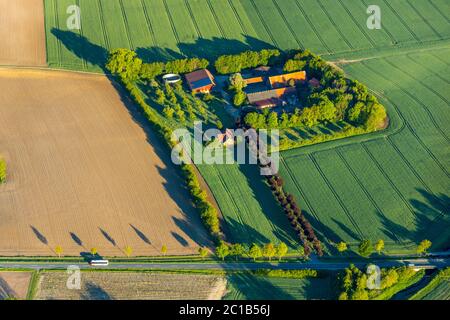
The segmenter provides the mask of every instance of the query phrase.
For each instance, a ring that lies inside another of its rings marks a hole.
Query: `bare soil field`
[[[209,241],[197,211],[192,207],[189,196],[176,169],[170,160],[170,154],[146,125],[146,121],[133,105],[121,95],[105,76],[48,71],[0,69],[0,153],[7,161],[7,183],[0,186],[0,255],[54,255],[55,246],[62,246],[65,255],[78,255],[96,246],[100,255],[123,256],[123,248],[128,245],[132,247],[134,255],[159,255],[162,245],[167,245],[168,254],[196,254],[199,245],[208,245]]]
[[[71,290],[67,289],[68,274],[64,272],[43,272],[40,277],[35,299],[42,300],[117,300],[135,299],[142,300],[182,300],[186,299],[201,300],[220,300],[226,291],[226,279],[220,276],[208,275],[182,274],[152,273],[132,272],[81,272],[81,290]]]
[[[29,285],[31,277],[31,272],[1,271],[0,274],[0,300],[10,298],[25,299],[27,295]]]
[[[2,43],[0,47],[0,65],[31,66],[46,66],[46,54],[44,16],[43,0],[0,0],[0,38]]]

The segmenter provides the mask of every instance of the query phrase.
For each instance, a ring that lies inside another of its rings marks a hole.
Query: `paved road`
[[[341,270],[347,268],[349,264],[348,262],[333,262],[318,261],[302,263],[300,262],[274,263],[183,263],[111,263],[106,267],[91,267],[86,263],[82,264],[76,263],[52,263],[14,262],[9,263],[5,262],[0,262],[0,268],[11,268],[50,269],[65,269],[69,266],[78,266],[82,269],[158,269],[185,270],[241,270],[274,269],[300,270],[305,269],[328,270]],[[386,267],[405,266],[413,263],[416,268],[427,269],[441,268],[450,267],[450,259],[422,258],[424,259],[388,260],[374,260],[370,262],[382,268]],[[354,263],[356,266],[362,268],[368,264],[364,262],[359,263]]]

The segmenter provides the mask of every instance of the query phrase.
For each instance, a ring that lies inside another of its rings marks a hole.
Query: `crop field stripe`
[[[391,103],[391,105],[395,106],[396,110],[397,110],[398,114],[409,130],[424,149],[428,154],[441,169],[445,175],[450,178],[450,175],[446,168],[440,162],[418,135],[412,127],[406,120],[399,106],[386,96],[383,95],[384,99],[385,99]],[[378,75],[378,77],[383,78],[381,75],[372,68],[367,65],[363,60],[361,63],[362,65],[373,73]]]
[[[408,25],[402,18],[395,9],[391,6],[387,0],[382,0],[386,5],[396,16],[403,25],[411,34],[415,39],[416,41],[420,43],[422,42],[420,39],[412,30]]]
[[[449,138],[438,124],[435,119],[432,113],[426,105],[419,99],[408,91],[404,89],[404,88],[391,78],[392,79],[390,81],[394,84],[403,92],[420,105],[423,109],[428,115],[431,121],[438,131],[439,131],[446,141],[450,143],[450,138]],[[389,64],[390,65],[395,69],[396,69],[405,74],[409,75],[395,65],[388,61],[386,57],[380,60],[382,60]]]
[[[317,0],[317,3],[319,7],[320,7],[322,11],[326,16],[330,22],[334,27],[344,41],[350,49],[354,49],[353,45],[350,43],[336,23],[332,18],[328,12],[323,6],[322,2],[319,0]]]
[[[316,36],[322,44],[329,54],[333,52],[321,36],[312,22],[309,18],[307,14],[299,3],[298,0],[293,0],[309,25],[313,30]]]
[[[290,167],[289,166],[286,162],[283,156],[281,156],[280,159],[284,166],[286,170],[286,171],[293,182],[296,188],[299,192],[302,197],[302,200],[305,202],[309,212],[311,212],[311,213],[317,221],[320,221],[318,216],[314,208],[311,204],[309,200],[306,196],[301,187],[299,183],[293,174]]]
[[[242,31],[246,34],[250,33],[246,29],[241,19],[236,10],[236,9],[230,0],[227,0],[228,5],[231,9],[234,14],[235,17],[239,24]]]
[[[107,32],[106,31],[106,26],[104,20],[103,11],[102,7],[101,0],[97,0],[97,2],[98,6],[97,6],[101,24],[104,37],[106,46],[107,46],[108,51],[111,50],[111,47]]]
[[[276,1],[277,0],[272,0],[272,2],[276,8],[283,20],[291,34],[299,46],[300,48],[305,49],[305,47],[299,39],[296,34],[293,30],[291,25],[290,25],[283,12],[280,8]]]
[[[254,1],[255,0],[249,0],[253,7],[258,17],[265,29],[271,39],[273,43],[276,47],[280,48],[279,44],[278,43],[272,33],[270,29],[264,20],[261,14]]]
[[[360,31],[370,43],[372,46],[373,47],[375,48],[376,46],[375,42],[369,36],[363,27],[362,28],[351,12],[345,5],[342,1],[343,0],[338,0],[338,1],[340,5],[347,13],[349,17],[350,17],[354,24]]]
[[[158,45],[156,39],[151,21],[150,21],[146,6],[144,0],[140,0],[140,3],[143,10],[143,14],[144,14],[147,26],[149,30],[150,34],[152,38],[152,42],[154,46],[156,46]]]
[[[429,0],[429,2],[433,7],[436,11],[437,12],[448,22],[446,23],[450,23],[450,19],[442,12],[445,12],[445,10],[442,10],[439,8],[437,6],[434,2],[434,0]]]
[[[402,70],[403,72],[404,73],[410,77],[410,78],[419,83],[430,91],[448,105],[449,105],[449,101],[443,96],[438,92],[424,82],[418,78],[415,77],[408,72]],[[406,58],[413,62],[416,65],[429,71],[423,64],[419,64],[415,61],[412,59],[411,59],[409,55],[406,55]],[[437,74],[433,73],[433,76],[439,77],[439,74]],[[444,81],[449,83],[442,78],[441,78]]]
[[[377,210],[380,214],[384,216],[386,220],[388,220],[383,211],[364,186],[364,185],[360,180],[352,168],[343,156],[339,148],[336,148],[335,150],[340,159],[352,176],[357,183],[360,188],[364,193],[372,204]],[[399,242],[402,243],[402,240],[400,239],[392,232],[393,237]]]
[[[442,39],[443,38],[441,34],[430,24],[428,20],[424,18],[424,16],[419,12],[421,11],[417,10],[415,6],[414,7],[410,0],[406,0],[406,2],[413,10],[424,22],[438,37],[438,38]]]
[[[210,2],[210,0],[205,0],[209,9],[211,13],[214,18],[216,24],[220,31],[222,37],[225,39],[227,38],[226,36],[223,28],[219,21],[218,17],[215,12]]]
[[[390,38],[392,43],[398,42],[397,41],[397,40],[394,36],[384,24],[382,27],[382,29],[385,33],[386,31],[386,33],[389,37]],[[366,8],[368,7],[368,4],[363,0],[361,0],[361,1]]]
[[[85,59],[81,57],[80,59],[82,60],[83,69],[87,70],[87,63],[86,59]],[[80,33],[81,36],[84,37],[83,32],[83,24],[81,24]],[[76,0],[76,5],[79,7],[77,8],[81,8],[80,4],[80,0]]]
[[[373,155],[372,153],[367,146],[363,143],[361,143],[361,145],[369,156],[372,161],[385,178],[390,184],[400,198],[409,209],[411,212],[415,212],[414,209],[404,196],[402,193],[395,184],[386,173],[383,168]]]
[[[441,74],[440,74],[420,63],[410,54],[406,54],[405,56],[409,59],[429,72],[434,74],[434,76],[438,78],[442,81],[450,85],[450,81],[441,76]],[[427,55],[429,59],[431,57],[433,58],[437,58],[433,55]]]
[[[346,214],[352,224],[355,228],[355,229],[361,237],[361,239],[364,239],[364,235],[363,233],[356,222],[353,218],[347,207],[345,205],[342,200],[336,192],[328,179],[320,167],[313,154],[309,154],[308,156],[321,176],[323,180],[326,184],[336,199],[343,210]]]
[[[130,45],[130,49],[134,50],[135,48],[135,47],[131,38],[131,34],[129,28],[127,17],[124,9],[123,2],[122,0],[118,0],[121,12],[122,22],[124,26],[125,30],[126,36]]]
[[[171,26],[173,34],[174,35],[177,42],[177,43],[181,43],[180,39],[175,27],[170,10],[167,4],[167,2],[166,0],[162,0],[163,3],[166,11],[167,16],[169,20],[169,22]]]
[[[199,27],[196,20],[191,7],[188,0],[184,0],[184,3],[188,11],[191,18],[193,24],[198,36],[202,38],[203,36]]]

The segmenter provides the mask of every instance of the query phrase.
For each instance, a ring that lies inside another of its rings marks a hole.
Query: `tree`
[[[0,184],[5,183],[6,181],[6,161],[4,159],[0,158]]]
[[[263,249],[263,253],[264,257],[268,258],[270,262],[274,255],[275,256],[277,251],[276,250],[275,245],[274,247],[273,243],[269,243],[265,245]]]
[[[432,246],[432,242],[430,240],[424,239],[426,240],[421,241],[417,247],[417,250],[416,250],[418,254],[422,254],[426,253],[428,249]]]
[[[362,240],[358,248],[358,251],[361,256],[367,258],[372,254],[373,248],[371,241],[367,239],[363,239],[365,240]]]
[[[262,256],[262,251],[260,247],[257,244],[253,243],[249,250],[248,254],[255,262],[256,260],[256,259]]]
[[[219,120],[217,120],[216,123],[216,125],[219,130],[223,129],[223,125],[221,121]]]
[[[247,86],[247,82],[245,81],[240,73],[233,73],[229,78],[230,88],[228,89],[233,90],[234,90],[237,92],[241,91]]]
[[[108,61],[106,67],[111,73],[119,75],[123,80],[133,81],[138,79],[142,64],[142,60],[138,58],[136,53],[129,49],[121,48],[119,49],[115,49],[110,52]]]
[[[161,253],[165,256],[168,250],[166,245],[162,245],[161,249]]]
[[[200,247],[198,250],[199,255],[204,259],[209,253],[209,250],[208,249],[204,247]]]
[[[267,126],[270,128],[277,128],[278,126],[278,114],[275,112],[271,112],[267,118]]]
[[[381,253],[383,250],[385,246],[385,244],[383,240],[381,238],[380,241],[379,239],[375,245],[375,252],[376,250],[378,254],[382,254]]]
[[[340,242],[336,245],[336,247],[339,252],[345,252],[348,248],[348,247],[347,243],[346,243],[342,241]]]
[[[93,247],[92,247],[90,251],[91,255],[93,256],[97,255],[98,251],[97,248]]]
[[[143,63],[140,70],[140,78],[146,80],[151,80],[160,75],[164,73],[164,63],[158,62],[154,62],[156,63]]]
[[[288,248],[287,246],[283,241],[276,246],[276,256],[278,257],[279,261],[288,253]]]
[[[222,241],[216,249],[216,254],[222,261],[229,255],[230,251],[229,247],[226,243]]]
[[[292,72],[296,71],[303,70],[306,65],[306,61],[291,59],[287,61],[286,61],[285,65],[284,63],[283,71],[288,72]]]
[[[173,118],[175,111],[172,107],[168,106],[166,106],[165,108],[164,106],[163,112],[165,116],[169,119],[173,119]]]
[[[55,252],[58,256],[58,257],[62,257],[61,256],[63,252],[63,251],[62,247],[58,245],[57,247],[56,245]]]
[[[233,104],[236,106],[241,106],[246,101],[247,97],[246,93],[244,91],[240,90],[237,90],[233,98]]]
[[[236,261],[238,257],[242,257],[245,253],[245,248],[242,244],[236,243],[237,244],[232,244],[230,248],[230,255],[235,257]]]
[[[127,245],[126,247],[125,245],[124,252],[128,258],[129,257],[132,255],[133,251],[132,247]]]

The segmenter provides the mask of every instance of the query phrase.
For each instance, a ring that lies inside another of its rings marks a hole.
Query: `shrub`
[[[0,158],[0,184],[6,182],[6,161],[4,159]]]

